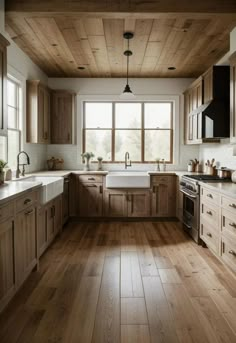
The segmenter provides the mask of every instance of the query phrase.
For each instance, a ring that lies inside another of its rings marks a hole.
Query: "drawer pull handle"
[[[24,201],[24,205],[25,205],[31,202],[31,199],[27,198],[29,199],[25,199]]]
[[[234,255],[232,256],[236,256],[236,252],[232,250],[229,250],[229,254]]]
[[[97,187],[97,185],[93,184],[91,185],[86,185],[86,187],[89,187],[87,188],[92,187]]]
[[[229,204],[229,208],[230,207],[235,209],[236,208],[236,204],[232,203],[233,204]]]
[[[207,233],[207,236],[211,238],[212,236],[212,234],[211,233]]]
[[[95,178],[93,177],[89,177],[88,180],[93,181],[95,181]]]
[[[212,198],[213,198],[212,194],[207,194],[207,197]]]
[[[234,228],[236,228],[236,223],[229,223],[229,227],[230,226]]]
[[[34,210],[33,209],[27,212],[25,212],[26,217],[27,216],[31,214],[31,212],[32,214]]]
[[[210,211],[205,212],[207,213],[207,214],[212,216],[212,212]]]

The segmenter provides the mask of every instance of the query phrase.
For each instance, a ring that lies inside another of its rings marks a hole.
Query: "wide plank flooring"
[[[183,232],[180,224],[176,222],[125,222],[103,223],[77,223],[73,222],[66,227],[61,235],[48,250],[40,260],[40,270],[32,273],[17,295],[0,316],[0,343],[142,343],[146,342],[181,343],[195,342],[200,343],[236,343],[236,280],[234,275],[212,255],[208,249],[198,246]]]

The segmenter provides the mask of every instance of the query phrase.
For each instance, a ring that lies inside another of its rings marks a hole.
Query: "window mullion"
[[[144,149],[145,143],[144,126],[144,102],[142,102],[141,109],[141,161],[143,164],[144,160]]]
[[[115,102],[112,102],[112,143],[111,141],[112,145],[112,151],[111,162],[114,162],[115,160]]]

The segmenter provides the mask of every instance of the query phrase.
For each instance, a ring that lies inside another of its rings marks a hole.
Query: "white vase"
[[[100,171],[102,170],[102,160],[98,160],[98,165],[97,170]]]
[[[85,157],[84,170],[85,171],[89,171],[90,169],[90,159],[86,158]]]

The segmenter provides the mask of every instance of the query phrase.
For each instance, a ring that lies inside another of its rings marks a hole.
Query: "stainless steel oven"
[[[180,190],[183,194],[183,221],[184,229],[191,235],[194,240],[194,241],[198,243],[200,242],[199,231],[199,196],[199,187],[196,183],[191,181],[184,177],[182,177],[180,184]]]

